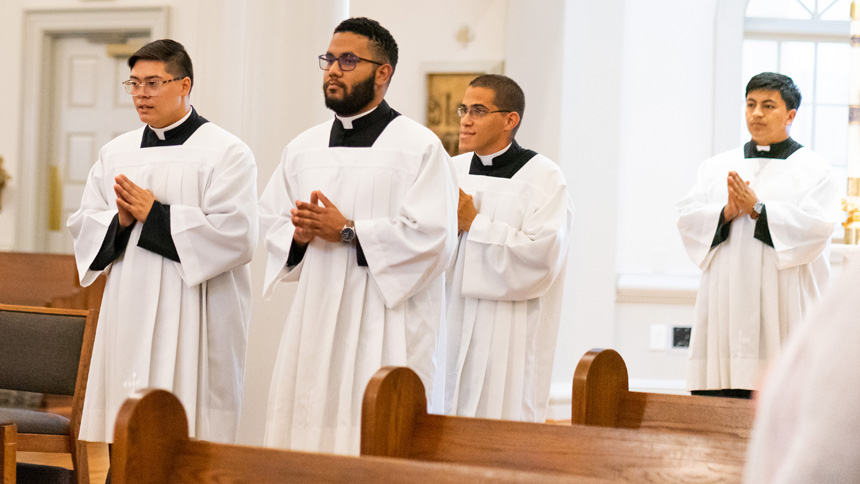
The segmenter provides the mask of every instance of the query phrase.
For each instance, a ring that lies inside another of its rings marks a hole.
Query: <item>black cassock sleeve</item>
[[[155,201],[141,230],[141,234],[137,246],[158,254],[175,262],[181,262],[175,246],[170,229],[170,216],[169,205],[164,205],[157,201]]]
[[[731,221],[726,222],[724,213],[725,207],[720,213],[719,219],[718,226],[711,245],[712,248],[718,245],[728,239],[730,233],[731,225]]]
[[[293,239],[286,264],[288,267],[292,267],[300,263],[304,256],[308,246],[302,247]],[[356,238],[357,261],[357,265],[363,267],[367,267],[367,262],[359,241]]]
[[[123,253],[127,246],[133,228],[136,222],[123,229],[119,227],[118,214],[113,217],[100,250],[91,264],[89,268],[94,271],[99,271],[103,270]]]
[[[756,225],[754,231],[754,238],[759,240],[763,243],[773,248],[774,246],[769,229],[767,218],[766,207],[762,207],[762,211],[756,220]]]

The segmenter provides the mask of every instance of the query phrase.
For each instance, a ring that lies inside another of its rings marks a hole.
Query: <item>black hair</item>
[[[770,72],[763,72],[751,78],[746,87],[745,97],[752,91],[761,90],[769,90],[778,91],[786,105],[787,110],[798,109],[801,102],[801,94],[798,87],[790,77],[781,74]]]
[[[192,88],[194,81],[192,60],[182,44],[170,39],[159,39],[151,42],[143,46],[134,53],[128,60],[128,65],[131,70],[139,60],[161,61],[165,63],[165,70],[173,76],[182,78],[187,77],[191,80]]]
[[[516,112],[519,115],[520,121],[512,131],[512,136],[514,136],[522,123],[525,106],[525,96],[523,91],[515,81],[506,76],[494,74],[484,74],[472,80],[468,86],[475,87],[486,88],[492,90],[494,94],[494,103],[500,111],[501,110]]]
[[[333,33],[348,32],[363,36],[369,39],[371,47],[377,55],[383,58],[384,62],[390,64],[393,70],[396,69],[396,65],[398,61],[398,47],[396,41],[388,30],[380,25],[377,21],[364,17],[356,17],[343,20],[335,29]]]

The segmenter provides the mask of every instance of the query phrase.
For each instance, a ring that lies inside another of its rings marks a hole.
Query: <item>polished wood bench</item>
[[[689,432],[697,434],[720,434],[749,439],[755,414],[754,402],[750,400],[629,391],[627,366],[620,354],[610,349],[592,349],[582,357],[575,370],[572,388],[572,408],[571,423],[607,427],[677,431]]]
[[[557,473],[621,483],[740,483],[747,441],[729,436],[608,428],[578,425],[556,425],[447,416],[428,414],[424,388],[418,376],[408,368],[386,367],[377,372],[368,385],[362,406],[361,455],[397,457],[421,461],[443,462]]]
[[[105,277],[101,276],[91,285],[85,288],[80,286],[74,255],[63,254],[12,252],[0,252],[0,303],[19,305],[77,309],[99,309],[105,285]]]
[[[341,456],[222,444],[190,440],[186,415],[179,400],[169,392],[161,390],[146,390],[137,393],[123,404],[119,412],[115,429],[111,475],[113,484],[244,484],[377,483],[381,484],[402,483],[419,484],[442,483],[500,484],[607,484],[611,481],[592,479],[576,479],[570,476],[544,474],[515,470],[420,462],[384,458]]]

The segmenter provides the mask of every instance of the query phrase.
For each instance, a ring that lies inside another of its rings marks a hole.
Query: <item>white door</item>
[[[47,186],[45,201],[48,205],[48,220],[44,229],[46,251],[60,253],[71,253],[73,249],[71,236],[65,224],[69,216],[79,208],[88,173],[97,158],[100,147],[116,136],[141,126],[130,97],[120,83],[129,77],[127,57],[113,58],[107,54],[106,44],[93,42],[82,36],[54,37],[51,47],[52,51],[50,121],[48,141],[50,145],[45,151],[48,157],[44,179]]]

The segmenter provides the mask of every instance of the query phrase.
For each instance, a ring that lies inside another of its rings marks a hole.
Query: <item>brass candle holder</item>
[[[854,177],[848,177],[848,185],[847,196],[842,199],[842,209],[848,213],[847,220],[843,222],[844,232],[844,243],[850,245],[860,245],[860,178]]]

